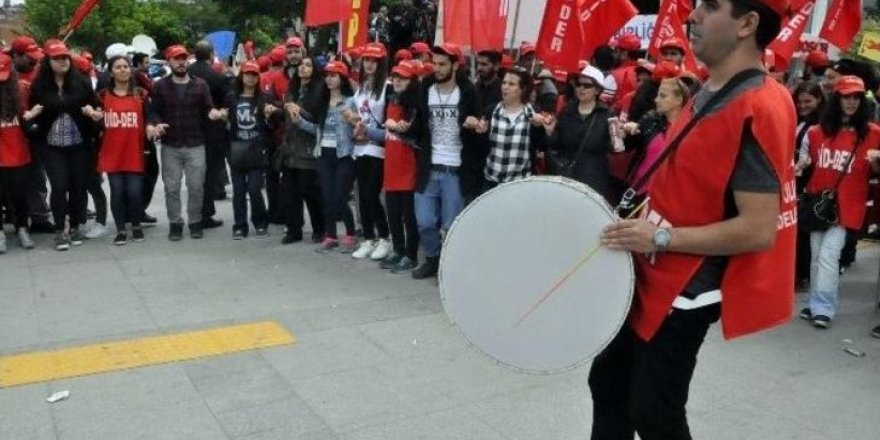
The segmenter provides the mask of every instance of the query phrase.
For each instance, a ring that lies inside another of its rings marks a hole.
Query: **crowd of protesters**
[[[573,72],[546,69],[536,57],[534,45],[525,43],[516,51],[481,51],[469,57],[455,44],[428,45],[407,27],[417,20],[405,14],[415,9],[408,1],[404,9],[380,12],[371,19],[375,42],[339,55],[310,54],[300,37],[292,37],[239,66],[217,64],[211,44],[201,40],[192,50],[176,44],[163,51],[169,73],[158,79],[148,77],[149,55],[109,49],[100,72],[87,52],[75,54],[61,41],[51,40],[39,45],[30,37],[18,37],[0,56],[0,179],[6,223],[13,225],[21,248],[33,249],[32,233],[53,233],[55,249],[64,251],[107,233],[107,203],[101,181],[108,179],[116,246],[145,240],[143,228],[158,223],[147,211],[159,176],[164,184],[169,240],[201,239],[207,229],[221,227],[214,201],[224,196],[224,179],[232,181],[233,239],[268,237],[270,224],[284,224],[283,245],[304,241],[306,228],[319,253],[341,251],[395,273],[408,273],[419,280],[437,275],[444,233],[467,204],[498,185],[537,174],[561,175],[587,184],[615,205],[626,187],[641,179],[666,148],[668,131],[700,88],[706,72],[691,72],[682,67],[687,43],[674,38],[663,42],[660,59],[646,60],[639,37],[624,33]],[[837,312],[840,276],[855,257],[855,245],[868,221],[869,179],[880,171],[880,128],[874,95],[880,83],[871,65],[847,59],[832,61],[819,50],[805,56],[806,69],[796,80],[767,68],[770,77],[788,85],[798,114],[796,167],[798,195],[835,191],[839,221],[826,229],[799,232],[796,282],[810,294],[800,316],[819,329],[829,327]],[[95,221],[88,222],[88,197],[95,207]],[[7,252],[6,234],[0,234],[0,253]]]

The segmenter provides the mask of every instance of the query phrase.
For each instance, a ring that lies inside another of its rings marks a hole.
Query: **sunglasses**
[[[595,88],[596,86],[595,84],[591,83],[577,82],[575,86],[577,88],[587,89],[591,88]]]

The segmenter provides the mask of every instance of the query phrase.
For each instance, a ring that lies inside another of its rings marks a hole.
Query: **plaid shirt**
[[[498,104],[491,116],[489,139],[491,146],[484,171],[484,175],[487,180],[498,183],[502,183],[530,176],[531,161],[530,156],[530,139],[531,119],[535,113],[531,105],[526,105],[520,113],[512,120],[503,109],[503,104]]]
[[[205,145],[205,136],[209,112],[214,106],[208,85],[204,80],[193,76],[185,86],[186,90],[181,100],[176,86],[171,77],[167,77],[156,82],[153,86],[153,93],[151,105],[151,113],[149,119],[152,124],[163,123],[170,124],[161,143],[173,147],[195,147]]]

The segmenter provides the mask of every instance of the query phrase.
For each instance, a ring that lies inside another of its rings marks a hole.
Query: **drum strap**
[[[635,197],[647,184],[652,176],[659,168],[662,163],[672,155],[683,140],[702,118],[714,110],[714,108],[742,84],[754,78],[766,75],[763,71],[756,69],[748,69],[737,74],[733,77],[717,92],[709,99],[706,103],[688,122],[668,144],[662,153],[639,179],[626,190],[617,208],[618,213],[632,209]]]

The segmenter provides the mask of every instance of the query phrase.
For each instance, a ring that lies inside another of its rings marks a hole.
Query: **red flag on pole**
[[[847,49],[860,29],[861,23],[861,0],[833,0],[826,13],[826,17],[819,35],[821,37],[843,50]]]
[[[315,0],[306,1],[305,22],[306,26],[318,26],[343,21],[343,5],[346,0],[325,0],[321,1]]]
[[[648,54],[657,60],[661,59],[661,46],[665,40],[672,38],[677,38],[684,43],[688,41],[681,18],[684,14],[685,18],[690,12],[689,6],[686,13],[682,14],[683,7],[681,0],[666,0],[661,5],[655,24],[648,49]],[[693,72],[697,72],[698,66],[695,56],[687,43],[684,48],[684,54],[683,67],[687,70]]]
[[[59,30],[59,35],[63,36],[75,30],[84,20],[99,2],[99,0],[83,0],[83,1],[73,14],[69,22]]]
[[[455,43],[461,47],[470,47],[472,43],[471,22],[468,18],[472,11],[472,0],[444,0],[443,21],[443,42]]]
[[[368,41],[368,18],[370,0],[343,0],[342,11],[342,40],[340,44],[340,50],[344,52],[360,46],[365,45]]]
[[[503,48],[507,24],[509,0],[488,0],[476,1],[470,0],[471,11],[470,15],[471,21],[470,25],[471,41],[469,45],[474,51],[489,50],[500,50]]]
[[[638,14],[637,8],[628,0],[581,0],[580,7],[580,22],[583,38],[581,53],[585,58],[591,58],[595,49],[604,44],[631,19]]]
[[[579,0],[548,0],[545,9],[542,23],[536,45],[536,52],[537,58],[542,60],[546,66],[552,69],[559,69],[567,71],[577,71],[579,66],[580,53],[582,53],[582,31],[579,20]]]
[[[787,66],[792,56],[799,46],[801,37],[813,11],[815,4],[815,0],[800,1],[800,5],[794,5],[795,14],[785,21],[780,32],[776,38],[768,47],[775,55],[777,60],[781,58],[783,60],[782,64]]]

